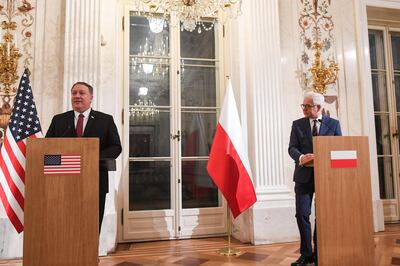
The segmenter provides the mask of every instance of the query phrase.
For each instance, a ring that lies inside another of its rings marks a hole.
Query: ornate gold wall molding
[[[334,57],[334,39],[333,34],[334,24],[331,16],[328,11],[331,1],[329,0],[300,0],[302,8],[298,22],[300,27],[300,37],[303,47],[301,54],[301,64],[299,74],[300,85],[304,91],[308,90],[312,90],[326,95],[328,85],[331,85],[331,89],[336,90],[336,83],[338,71],[338,66],[335,62]]]
[[[0,0],[0,100],[1,104],[0,111],[0,131],[4,134],[12,109],[12,99],[14,98],[17,88],[17,83],[20,78],[20,73],[22,73],[22,68],[19,61],[22,60],[24,68],[30,68],[33,59],[32,50],[32,34],[31,27],[34,22],[33,7],[30,0]]]

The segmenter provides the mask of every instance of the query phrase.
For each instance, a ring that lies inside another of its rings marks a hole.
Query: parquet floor
[[[115,253],[108,255],[110,256],[100,258],[99,266],[136,266],[149,265],[202,266],[208,266],[261,265],[288,265],[299,256],[298,250],[299,246],[299,242],[294,242],[282,244],[262,245],[254,246],[233,241],[232,247],[239,249],[243,254],[235,257],[230,257],[222,256],[217,253],[219,249],[227,246],[226,238],[221,237],[219,238],[212,238],[150,242],[127,244],[119,244]],[[400,224],[388,224],[386,228],[385,232],[376,233],[374,238],[375,240],[375,265],[383,266],[392,265],[400,265]],[[22,265],[21,260],[0,260],[0,266],[18,266]]]

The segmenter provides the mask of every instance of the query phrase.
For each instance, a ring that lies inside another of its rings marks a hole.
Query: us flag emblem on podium
[[[57,154],[54,154],[50,155],[44,155],[44,173],[45,175],[76,174],[80,174],[81,166],[81,156],[79,155],[63,154],[65,155]]]

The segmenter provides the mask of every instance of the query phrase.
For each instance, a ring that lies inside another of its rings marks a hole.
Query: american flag
[[[0,198],[3,204],[8,217],[18,233],[23,232],[24,214],[24,197],[26,146],[26,140],[30,137],[43,137],[39,120],[34,100],[28,73],[28,70],[25,70],[19,85],[8,126],[5,133],[3,145],[0,150]]]
[[[81,166],[80,162],[81,160],[81,156],[79,155],[44,155],[44,174],[47,175],[71,174],[80,174]]]

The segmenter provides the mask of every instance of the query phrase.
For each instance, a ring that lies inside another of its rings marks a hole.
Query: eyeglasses
[[[316,106],[317,105],[304,104],[299,105],[301,106],[302,110],[305,110],[310,109]]]

